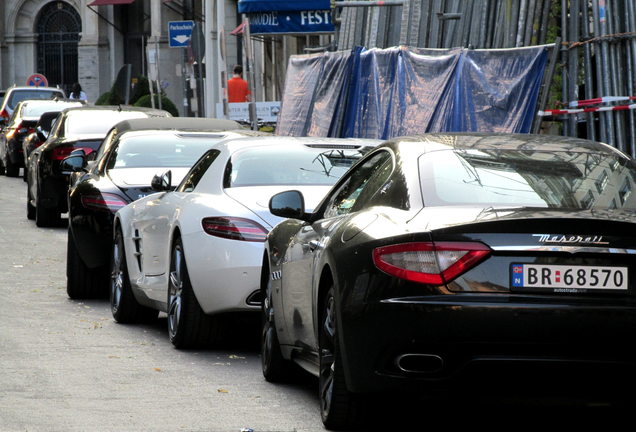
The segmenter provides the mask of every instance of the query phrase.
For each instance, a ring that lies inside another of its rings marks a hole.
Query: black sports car
[[[170,117],[167,111],[146,108],[123,106],[95,106],[91,107],[68,108],[62,111],[56,121],[45,143],[31,152],[26,165],[27,185],[27,218],[36,220],[36,225],[41,227],[58,225],[61,214],[67,211],[67,195],[69,183],[68,175],[61,172],[60,167],[61,161],[76,149],[82,149],[88,156],[97,150],[108,131],[114,124],[126,119],[154,117]]]
[[[228,137],[237,137],[252,131],[238,131],[239,124],[231,120],[202,118],[149,118],[122,121],[116,124],[107,135],[98,151],[95,162],[87,166],[86,156],[71,155],[63,161],[62,168],[74,172],[68,194],[68,213],[69,223],[67,261],[67,292],[70,298],[85,298],[106,294],[109,280],[108,274],[113,233],[112,227],[114,215],[118,209],[143,196],[156,192],[150,185],[154,176],[170,170],[173,184],[178,184],[189,169],[212,145]]]
[[[450,392],[469,381],[482,393],[496,383],[504,386],[508,383],[558,393],[566,389],[575,393],[591,389],[606,389],[594,397],[621,398],[633,388],[636,362],[632,343],[636,334],[636,196],[631,192],[636,182],[636,164],[622,153],[606,145],[578,139],[533,135],[434,134],[390,140],[361,159],[335,186],[313,213],[305,213],[302,194],[291,190],[271,197],[270,212],[290,218],[275,227],[268,235],[262,273],[263,313],[262,367],[266,380],[275,381],[284,377],[290,359],[318,375],[322,417],[327,428],[344,428],[359,420],[365,394],[401,389]]]

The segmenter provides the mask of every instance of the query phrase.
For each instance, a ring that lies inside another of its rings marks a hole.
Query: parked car
[[[15,108],[20,101],[31,99],[46,99],[65,98],[65,94],[63,90],[59,88],[49,87],[13,86],[6,90],[0,106],[0,127],[3,127],[12,115]]]
[[[214,144],[226,138],[242,136],[241,131],[231,132],[241,126],[232,120],[199,118],[150,118],[126,120],[116,124],[107,135],[100,147],[96,161],[88,168],[86,155],[81,154],[69,156],[62,163],[62,170],[77,173],[72,175],[68,198],[68,221],[67,292],[70,298],[83,298],[108,294],[111,248],[113,235],[112,228],[113,216],[118,209],[139,198],[154,192],[150,186],[154,175],[170,170],[173,182],[179,182],[200,156]]]
[[[52,100],[31,100],[27,99],[18,103],[11,117],[0,135],[0,174],[4,170],[6,175],[10,177],[18,177],[20,168],[25,167],[25,158],[23,142],[28,135],[35,132],[35,127],[41,115],[48,111],[60,111],[65,108],[83,106],[83,103],[78,101],[54,99]]]
[[[174,192],[160,192],[140,199],[120,209],[116,215],[111,276],[111,310],[117,322],[133,322],[155,317],[160,310],[168,314],[168,331],[171,342],[178,348],[212,345],[220,340],[224,313],[245,312],[257,313],[261,303],[259,281],[265,235],[282,219],[271,215],[267,208],[268,198],[279,191],[292,187],[303,190],[309,206],[317,203],[330,186],[365,152],[379,142],[371,140],[277,137],[254,137],[226,140],[216,145],[201,157]],[[168,190],[171,184],[169,176],[163,176],[162,188]]]
[[[167,111],[153,109],[122,106],[96,106],[94,107],[68,108],[62,111],[45,143],[37,148],[30,154],[26,168],[27,172],[27,217],[36,221],[37,226],[41,227],[58,225],[61,214],[67,212],[67,195],[69,184],[69,175],[61,172],[60,167],[61,161],[76,149],[82,149],[89,157],[98,148],[108,131],[114,124],[126,119],[152,117],[170,117]]]
[[[25,163],[25,167],[31,152],[44,143],[48,137],[55,121],[60,114],[60,111],[50,111],[42,114],[34,127],[34,131],[25,137],[22,145]],[[24,173],[25,182],[27,177],[25,168]]]
[[[318,378],[322,419],[328,429],[347,428],[358,421],[367,395],[381,392],[400,394],[413,389],[421,396],[444,390],[471,377],[482,394],[499,381],[510,380],[523,392],[522,382],[540,384],[540,391],[580,389],[609,383],[613,397],[622,385],[631,391],[636,361],[629,342],[636,336],[636,235],[636,195],[631,192],[636,179],[636,164],[625,155],[603,143],[553,136],[466,134],[433,134],[393,139],[367,155],[338,182],[314,210],[303,205],[304,192],[286,191],[272,197],[269,208],[274,215],[290,218],[273,228],[267,236],[261,281],[263,322],[262,365],[265,378],[273,382],[285,376],[289,361],[300,362]]]

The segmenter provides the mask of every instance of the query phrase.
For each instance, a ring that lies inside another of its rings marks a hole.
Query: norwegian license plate
[[[523,290],[546,289],[555,292],[584,292],[593,290],[610,291],[626,291],[628,287],[628,267],[599,266],[552,265],[533,264],[511,264],[511,285],[513,289]]]

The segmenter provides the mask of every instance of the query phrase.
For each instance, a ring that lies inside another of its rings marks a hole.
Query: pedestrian
[[[241,65],[235,65],[233,69],[233,74],[232,78],[228,80],[227,84],[228,100],[229,103],[242,102],[250,102],[250,91],[248,87],[248,83],[242,78],[242,72],[243,70]]]
[[[87,96],[85,92],[83,91],[81,86],[79,83],[75,83],[72,88],[72,90],[69,96],[70,99],[74,99],[79,100],[85,102],[87,102]]]

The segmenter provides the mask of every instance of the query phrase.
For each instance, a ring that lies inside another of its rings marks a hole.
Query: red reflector
[[[202,224],[204,231],[208,234],[219,237],[236,240],[256,242],[264,242],[268,232],[263,226],[256,222],[249,219],[234,217],[210,217],[202,219]]]
[[[127,200],[115,194],[105,193],[99,195],[85,195],[80,198],[83,206],[88,209],[100,211],[106,211],[114,213],[121,208],[128,204]]]
[[[441,285],[449,282],[476,265],[490,254],[490,250],[485,244],[474,242],[414,242],[380,247],[373,250],[373,260],[376,267],[388,274],[403,279],[426,284]]]

